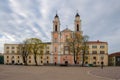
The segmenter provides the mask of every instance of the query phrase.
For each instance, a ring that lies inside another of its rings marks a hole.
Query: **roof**
[[[120,56],[120,52],[117,52],[109,54],[109,56]]]
[[[89,41],[86,43],[91,44],[96,44],[103,43],[107,44],[107,42],[105,42],[97,40],[98,41]]]
[[[55,18],[58,18],[58,15],[56,13]]]
[[[72,32],[72,30],[71,30],[67,28],[62,31],[60,32]]]
[[[77,13],[75,17],[79,17],[81,16]]]

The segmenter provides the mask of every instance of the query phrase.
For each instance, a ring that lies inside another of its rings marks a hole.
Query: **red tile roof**
[[[99,43],[106,43],[107,45],[107,42],[105,42],[97,40],[98,41],[88,41],[88,44],[93,44],[96,43],[94,44]]]
[[[114,52],[116,53],[109,54],[109,56],[120,56],[120,52]]]

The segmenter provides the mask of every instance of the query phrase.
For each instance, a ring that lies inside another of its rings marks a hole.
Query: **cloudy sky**
[[[36,37],[41,39],[44,41],[51,41],[52,22],[57,11],[58,14],[60,18],[61,27],[61,31],[62,30],[66,28],[66,24],[68,27],[68,28],[73,29],[74,25],[74,21],[76,12],[78,10],[79,13],[82,21],[82,28],[84,35],[89,35],[90,39],[88,40],[95,40],[107,41],[109,45],[109,53],[120,51],[120,0],[0,0],[0,52],[3,52],[3,47],[4,43],[18,43],[22,41],[27,38]]]

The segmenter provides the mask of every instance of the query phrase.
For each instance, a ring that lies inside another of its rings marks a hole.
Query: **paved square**
[[[114,79],[119,80],[120,78],[120,67],[105,67],[103,70],[99,67],[61,67],[57,66],[59,67],[51,66],[23,66],[7,65],[0,65],[0,80],[116,80]]]

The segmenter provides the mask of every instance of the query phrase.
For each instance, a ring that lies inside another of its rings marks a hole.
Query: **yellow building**
[[[21,54],[19,52],[19,44],[5,44],[4,47],[4,64],[24,64],[23,61]],[[37,57],[37,61],[38,65],[41,65],[50,63],[50,55],[49,57],[51,47],[51,43],[46,43],[47,45],[45,49],[43,51],[43,55],[39,55],[38,53]],[[33,54],[29,54],[27,58],[27,64],[30,65],[35,65],[35,63]]]
[[[91,64],[99,66],[101,65],[101,62],[103,62],[106,67],[108,64],[108,43],[107,42],[103,42],[98,40],[99,41],[89,41],[88,44],[89,48],[87,56],[86,54],[85,64]]]

